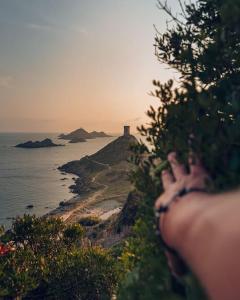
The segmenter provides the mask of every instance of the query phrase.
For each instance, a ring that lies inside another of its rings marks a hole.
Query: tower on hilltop
[[[124,136],[128,136],[126,137],[130,136],[130,126],[124,126]]]

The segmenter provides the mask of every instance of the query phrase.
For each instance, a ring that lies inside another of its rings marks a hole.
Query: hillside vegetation
[[[209,186],[209,191],[217,192],[238,187],[240,183],[240,101],[239,97],[240,61],[240,27],[239,23],[240,13],[240,1],[222,0],[200,0],[189,5],[182,3],[182,15],[176,16],[171,14],[171,10],[165,1],[158,1],[158,6],[166,11],[169,17],[168,29],[162,35],[157,31],[155,41],[155,47],[157,59],[175,71],[179,80],[172,79],[165,83],[156,80],[153,82],[155,89],[152,93],[159,101],[159,105],[157,109],[150,107],[148,114],[150,120],[149,125],[143,125],[138,129],[151,145],[141,144],[135,148],[135,163],[138,167],[133,176],[136,188],[143,193],[144,199],[140,205],[139,217],[134,229],[135,234],[128,242],[123,252],[122,257],[127,264],[129,271],[122,284],[117,298],[121,300],[134,299],[146,300],[157,299],[205,299],[204,294],[193,276],[189,275],[180,282],[170,274],[161,245],[154,233],[155,229],[153,210],[155,200],[163,191],[160,176],[162,170],[169,167],[167,160],[167,156],[170,151],[177,151],[180,160],[187,165],[188,152],[196,153],[213,179],[213,185]]]

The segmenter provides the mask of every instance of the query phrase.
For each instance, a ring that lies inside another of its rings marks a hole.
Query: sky
[[[0,132],[67,132],[83,126],[86,130],[103,130],[110,133],[119,132],[124,124],[130,125],[134,132],[137,125],[147,123],[147,118],[145,114],[150,104],[157,105],[157,100],[148,95],[153,88],[152,83],[153,79],[165,81],[172,77],[173,73],[159,63],[154,55],[154,41],[155,31],[153,25],[155,24],[160,32],[164,32],[166,28],[166,22],[168,18],[165,13],[156,7],[157,0],[4,0],[0,0],[0,39],[1,43],[0,60]],[[178,0],[169,0],[169,4],[174,10],[178,10]]]

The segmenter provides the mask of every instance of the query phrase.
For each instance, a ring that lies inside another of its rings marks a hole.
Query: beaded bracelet
[[[155,209],[156,229],[156,234],[159,238],[161,242],[163,247],[169,252],[177,256],[179,256],[178,255],[177,251],[168,246],[164,240],[161,234],[160,222],[160,218],[161,214],[164,214],[168,212],[172,204],[177,201],[180,196],[180,198],[190,193],[195,192],[207,192],[203,189],[197,188],[184,188],[182,189],[173,195],[173,196],[169,201],[168,203],[164,205],[160,205],[160,207]]]

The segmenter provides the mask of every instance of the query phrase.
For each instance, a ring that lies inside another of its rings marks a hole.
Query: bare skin
[[[168,245],[176,250],[197,276],[208,294],[210,299],[217,300],[240,300],[240,220],[239,216],[240,208],[240,191],[234,191],[229,193],[215,195],[199,192],[194,192],[180,198],[171,206],[170,211],[165,214],[161,219],[161,230],[163,238]],[[190,173],[187,173],[185,168],[177,161],[175,153],[171,153],[168,158],[172,169],[172,174],[166,170],[162,174],[162,179],[165,192],[157,200],[155,206],[158,207],[162,204],[166,204],[172,197],[175,193],[183,188],[204,188],[208,174],[198,160],[193,163],[192,159],[189,159]],[[178,273],[176,258],[168,253],[167,255],[170,267],[175,274]]]

